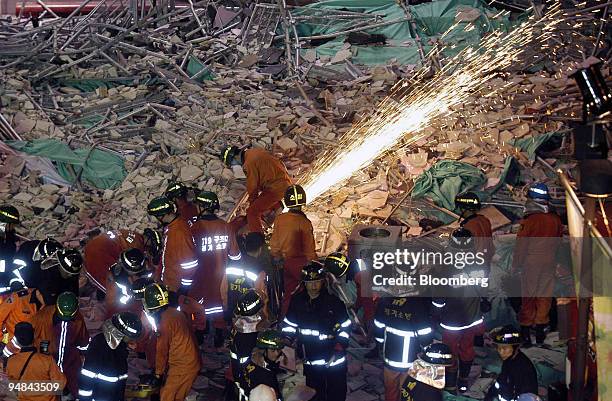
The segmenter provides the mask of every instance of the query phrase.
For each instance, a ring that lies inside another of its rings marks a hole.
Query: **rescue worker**
[[[90,337],[82,315],[79,310],[79,301],[75,294],[68,292],[64,292],[59,296],[55,305],[49,305],[44,307],[32,317],[30,321],[34,330],[34,345],[40,349],[41,342],[48,342],[48,352],[54,357],[61,372],[66,376],[68,389],[74,398],[78,398],[78,383],[81,366],[80,351],[86,351],[89,344]]]
[[[163,243],[161,261],[161,271],[156,275],[170,292],[172,306],[178,305],[178,296],[188,294],[191,289],[198,266],[198,258],[196,252],[194,240],[187,222],[178,216],[175,205],[165,197],[156,197],[148,204],[148,214],[154,216],[164,226]]]
[[[287,189],[291,184],[291,180],[283,163],[266,150],[258,148],[240,149],[235,146],[227,146],[221,154],[222,161],[229,167],[236,165],[241,165],[246,176],[246,182],[249,204],[247,211],[248,227],[250,231],[263,232],[262,223],[262,215],[266,212],[280,208],[280,203]]]
[[[473,285],[449,288],[450,298],[435,298],[432,303],[440,317],[440,325],[442,329],[442,341],[449,346],[454,356],[453,365],[447,368],[446,387],[447,391],[453,391],[457,390],[462,393],[467,391],[469,374],[475,357],[474,338],[482,332],[483,313],[488,311],[484,305],[488,304],[488,300],[484,299],[478,287]],[[449,252],[464,253],[474,251],[474,243],[472,235],[467,229],[460,227],[452,232],[449,243]],[[471,278],[484,278],[486,269],[484,263],[465,266],[459,270],[454,266],[444,266],[445,271],[455,276],[467,275]]]
[[[301,270],[308,262],[317,258],[312,224],[308,218],[301,210],[306,203],[306,193],[300,185],[292,185],[287,188],[283,200],[284,206],[289,209],[288,212],[278,215],[274,222],[274,227],[270,242],[270,253],[276,266],[283,265],[283,273],[284,291],[281,309],[281,316],[285,315],[293,293],[300,283]]]
[[[449,347],[442,343],[434,343],[425,347],[419,358],[414,362],[412,367],[409,369],[408,376],[402,385],[401,392],[401,401],[443,401],[443,389],[445,386],[445,367],[450,366],[452,362],[453,355]]]
[[[6,372],[9,380],[16,383],[32,383],[49,382],[55,385],[57,383],[57,391],[61,393],[66,384],[66,378],[60,370],[51,356],[40,351],[33,345],[34,331],[30,323],[26,322],[20,322],[15,327],[15,336],[18,342],[22,345],[21,352],[11,356],[8,360]],[[44,394],[30,394],[26,391],[17,391],[17,397],[18,401],[60,401],[60,395]]]
[[[403,383],[408,376],[408,372],[422,347],[430,343],[432,338],[432,326],[429,314],[430,306],[427,298],[415,297],[382,297],[378,303],[374,321],[374,334],[376,342],[381,344],[383,350],[384,372],[385,401],[400,401],[400,390]]]
[[[78,250],[62,248],[56,252],[53,256],[48,258],[41,262],[41,274],[38,288],[44,298],[46,304],[54,304],[58,296],[63,292],[70,292],[79,295],[79,277],[83,264],[83,260],[81,255]]]
[[[281,387],[277,378],[277,374],[280,369],[280,360],[285,357],[283,353],[284,343],[281,332],[274,330],[266,330],[258,335],[255,349],[247,362],[244,366],[238,385],[240,401],[249,401],[254,389],[262,385],[269,387],[273,391],[274,395],[273,400],[281,401],[283,400]],[[252,401],[259,400],[253,397]]]
[[[324,289],[325,279],[324,267],[320,262],[312,261],[302,269],[302,278],[305,288],[293,296],[289,306],[287,314],[283,321],[283,333],[293,338],[297,337],[297,345],[301,348],[307,387],[315,388],[316,394],[313,400],[320,401],[342,401],[346,400],[347,380],[346,348],[348,344],[351,321],[348,317],[344,304],[336,297]]]
[[[522,341],[520,332],[510,324],[493,330],[490,335],[503,362],[502,363],[501,371],[494,384],[489,390],[484,400],[493,401],[514,400],[524,394],[532,393],[537,395],[538,391],[537,373],[533,364],[530,360],[520,349],[520,345]]]
[[[10,281],[13,277],[12,270],[13,263],[17,249],[17,237],[15,231],[15,225],[20,224],[20,216],[18,210],[14,207],[10,205],[2,205],[0,208],[0,295],[5,294],[11,291],[10,286]]]
[[[242,257],[235,236],[227,222],[215,215],[220,207],[217,195],[209,191],[201,191],[196,197],[196,204],[198,211],[198,216],[192,227],[192,233],[196,243],[196,250],[198,254],[199,264],[202,268],[197,270],[194,277],[194,283],[188,295],[204,305],[206,314],[213,322],[215,330],[214,342],[216,347],[220,347],[223,342],[223,330],[226,325],[223,314],[223,298],[221,294],[221,284],[224,276],[228,261],[236,262]],[[203,334],[200,330],[196,334],[200,339]],[[233,311],[226,309],[228,314]]]
[[[556,255],[563,232],[563,226],[560,218],[552,209],[549,203],[550,197],[546,184],[538,183],[531,186],[528,191],[528,196],[520,229],[517,234],[516,244],[513,252],[512,271],[513,275],[520,274],[522,299],[520,311],[518,315],[524,347],[531,346],[530,328],[535,324],[537,345],[543,344],[546,336],[545,329],[548,325],[555,279],[556,263]]]
[[[142,304],[140,300],[135,299],[132,290],[132,286],[136,280],[143,278],[152,278],[152,273],[146,269],[144,254],[139,250],[135,248],[131,248],[122,252],[117,262],[111,266],[107,275],[105,286],[107,290],[105,299],[106,315],[109,317],[120,311],[129,311],[138,314],[142,308]]]
[[[192,222],[199,215],[195,204],[189,201],[187,197],[189,190],[187,186],[181,182],[175,181],[177,182],[170,182],[163,195],[174,203],[178,212],[179,216],[188,222]]]
[[[45,305],[43,297],[39,291],[34,289],[23,288],[12,293],[0,306],[0,330],[2,333],[2,340],[0,348],[3,348],[2,355],[5,359],[13,354],[19,352],[20,346],[14,337],[14,330],[17,323],[24,321],[28,321]]]
[[[461,219],[460,226],[470,231],[474,240],[474,251],[483,253],[486,263],[487,268],[490,268],[490,264],[495,252],[495,247],[493,241],[491,223],[489,219],[483,215],[476,213],[481,209],[482,205],[477,195],[471,191],[455,196],[455,205],[461,210]]]
[[[93,337],[89,346],[81,371],[78,395],[79,401],[91,401],[95,400],[110,401],[124,401],[126,382],[128,375],[128,365],[127,361],[129,350],[135,347],[134,342],[142,333],[142,324],[139,317],[130,312],[120,312],[105,321],[102,326],[102,332]]]
[[[43,272],[41,266],[43,262],[55,256],[56,252],[63,248],[62,244],[51,238],[47,238],[42,240],[35,240],[27,241],[21,244],[16,254],[14,262],[15,266],[14,276],[23,283],[24,286],[30,288],[38,288],[43,278]]]
[[[239,299],[250,289],[256,289],[262,297],[264,318],[268,316],[267,310],[266,281],[266,272],[264,267],[259,260],[265,243],[265,237],[260,232],[252,232],[246,235],[245,244],[246,255],[242,255],[241,260],[234,262],[230,262],[225,270],[225,274],[221,283],[221,295],[223,302],[224,311],[234,311]],[[226,320],[230,322],[232,317],[228,312],[226,312]]]
[[[189,393],[191,387],[197,376],[200,369],[200,362],[199,349],[186,317],[183,313],[169,306],[168,292],[162,285],[155,283],[150,285],[145,289],[144,300],[144,307],[151,325],[157,336],[155,374],[141,380],[143,384],[149,384],[155,386],[161,385],[160,401],[183,401]]]
[[[110,267],[117,262],[122,252],[128,249],[138,249],[144,252],[145,248],[145,240],[144,236],[136,232],[128,230],[113,230],[97,235],[89,240],[85,245],[83,249],[85,271],[89,279],[102,293],[106,293],[106,284],[108,272]]]

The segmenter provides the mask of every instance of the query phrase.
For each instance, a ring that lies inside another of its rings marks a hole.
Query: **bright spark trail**
[[[527,49],[540,49],[540,54],[554,54],[557,48],[562,45],[559,41],[553,41],[554,45],[550,45],[549,41],[555,34],[555,29],[564,19],[557,2],[542,18],[537,19],[533,16],[508,33],[494,32],[485,37],[477,48],[468,47],[450,59],[443,69],[430,79],[406,94],[409,85],[406,81],[398,83],[393,89],[393,93],[380,103],[374,115],[365,121],[354,126],[333,146],[324,153],[300,181],[306,192],[310,203],[347,180],[355,173],[400,143],[405,146],[423,137],[421,131],[434,121],[449,116],[485,83],[499,75],[499,72],[517,62],[527,62]]]

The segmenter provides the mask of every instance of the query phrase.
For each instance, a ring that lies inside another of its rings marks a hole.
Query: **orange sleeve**
[[[220,293],[223,305],[223,309],[227,311],[228,299],[228,285],[227,278],[225,274],[223,274],[223,275],[220,286]]]
[[[257,196],[259,191],[260,182],[259,175],[259,171],[257,167],[253,161],[248,161],[245,165],[245,174],[247,177],[246,182],[247,192],[249,196],[250,201],[254,200]]]
[[[11,312],[14,305],[12,296],[11,296],[1,304],[0,305],[0,332],[1,332],[5,325]]]
[[[160,324],[159,335],[156,340],[156,352],[155,375],[162,375],[166,372],[168,361],[169,356],[170,336],[171,336],[170,331],[168,327],[168,323],[166,320],[165,324]]]
[[[523,259],[528,247],[528,240],[525,238],[530,236],[530,228],[531,222],[527,219],[523,219],[521,222],[521,227],[518,233],[517,233],[515,245],[513,252],[512,269],[516,269],[521,267]]]
[[[302,233],[302,238],[304,249],[304,253],[308,260],[316,260],[317,257],[313,229],[311,222],[307,221],[303,228]]]
[[[229,243],[228,255],[230,258],[235,260],[239,258],[241,253],[238,245],[235,233],[230,229],[229,225],[228,225]]]
[[[270,243],[270,255],[277,258],[282,257],[282,240],[281,242],[282,236],[281,232],[283,229],[282,214],[275,218],[274,224],[274,228],[271,236]]]
[[[78,325],[78,329],[77,338],[76,342],[77,346],[84,347],[88,345],[90,340],[90,336],[82,315],[81,315],[79,311],[79,316],[77,317]]]
[[[65,376],[60,370],[56,363],[54,362],[53,358],[45,358],[48,360],[49,368],[49,377],[50,381],[54,382],[59,383],[61,389],[63,390],[67,382],[67,380]]]

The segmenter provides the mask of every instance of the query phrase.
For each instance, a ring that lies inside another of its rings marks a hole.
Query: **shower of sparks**
[[[321,156],[300,182],[306,191],[309,203],[337,187],[387,151],[412,144],[425,136],[421,131],[432,123],[449,116],[462,106],[470,96],[500,72],[518,62],[529,64],[527,49],[540,49],[540,53],[536,55],[538,61],[543,54],[552,56],[561,45],[561,41],[549,40],[554,37],[556,28],[564,19],[557,2],[545,15],[538,19],[534,15],[507,34],[499,31],[493,32],[483,39],[477,48],[468,47],[452,58],[435,76],[413,88],[408,81],[399,82],[392,90],[392,94],[379,104],[375,113],[366,120],[355,125]]]

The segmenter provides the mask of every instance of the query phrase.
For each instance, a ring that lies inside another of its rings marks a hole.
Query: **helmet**
[[[153,230],[149,228],[146,228],[143,233],[144,238],[145,240],[145,244],[148,244],[148,250],[153,257],[157,256],[162,246],[162,240],[161,236],[158,232]]]
[[[446,344],[442,343],[434,343],[429,345],[424,348],[420,359],[431,364],[436,365],[451,366],[453,362],[453,355],[451,350]]]
[[[468,230],[462,227],[456,229],[451,233],[450,240],[450,246],[455,249],[466,250],[472,248],[473,244],[473,240],[472,233]]]
[[[472,192],[465,192],[467,193],[457,195],[455,198],[455,206],[461,209],[466,210],[478,210],[482,207],[480,200],[476,194]]]
[[[302,281],[306,282],[311,281],[317,281],[325,279],[324,272],[324,268],[323,264],[317,261],[312,261],[302,268]]]
[[[299,185],[292,185],[287,188],[283,200],[284,207],[289,208],[302,206],[306,204],[306,193],[304,189]]]
[[[239,300],[235,308],[234,313],[235,315],[244,317],[249,316],[254,316],[262,309],[264,305],[260,295],[255,289],[250,289],[246,292],[245,292]]]
[[[134,248],[130,248],[122,252],[119,259],[119,263],[126,272],[130,275],[136,275],[145,272],[145,257],[143,253],[138,249]]]
[[[280,332],[276,330],[267,330],[260,333],[257,338],[256,347],[263,349],[272,349],[279,350],[284,348],[283,340]]]
[[[165,191],[164,196],[171,200],[176,198],[180,198],[186,196],[188,191],[188,187],[181,182],[170,182]]]
[[[229,146],[225,147],[220,156],[224,164],[229,167],[233,158],[240,153],[240,149],[236,146]]]
[[[528,198],[533,199],[537,201],[546,201],[550,200],[549,189],[547,185],[543,183],[536,183],[531,185],[529,189],[527,194]]]
[[[75,294],[71,292],[62,292],[58,297],[56,303],[56,308],[58,316],[61,320],[72,320],[75,316],[78,310],[79,304],[78,300]]]
[[[337,278],[341,278],[348,272],[349,266],[349,262],[347,257],[343,254],[339,252],[334,252],[327,256],[324,263],[325,268]]]
[[[141,277],[136,280],[132,283],[131,290],[135,299],[139,300],[143,300],[146,287],[155,282],[151,277]]]
[[[79,274],[82,268],[83,264],[83,259],[79,251],[72,249],[67,249],[63,248],[58,250],[56,254],[59,264],[60,269],[65,273],[71,276]]]
[[[20,220],[20,216],[18,210],[14,206],[8,205],[2,205],[0,208],[0,222],[10,224],[18,224]]]
[[[162,307],[167,306],[169,301],[168,299],[169,295],[167,289],[162,284],[152,283],[145,288],[143,301],[144,307],[146,311],[153,311]]]
[[[517,345],[522,343],[520,332],[514,326],[510,325],[505,325],[507,326],[499,327],[494,329],[490,332],[490,336],[495,344]]]
[[[214,192],[208,191],[202,191],[197,195],[196,200],[197,204],[201,206],[205,210],[213,212],[220,208],[219,200],[217,196]]]
[[[147,213],[155,217],[161,217],[170,213],[176,213],[176,208],[173,202],[170,201],[167,197],[163,196],[159,196],[150,201],[147,207]]]
[[[32,256],[32,260],[36,261],[40,261],[48,258],[54,255],[58,251],[64,247],[57,241],[51,238],[47,238],[40,241],[36,247]]]
[[[129,312],[121,312],[113,315],[111,319],[112,324],[127,337],[131,339],[137,339],[142,333],[143,327],[141,321],[138,316],[133,313]]]
[[[541,398],[535,394],[531,393],[522,393],[517,399],[517,401],[541,401]]]

